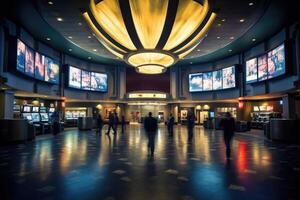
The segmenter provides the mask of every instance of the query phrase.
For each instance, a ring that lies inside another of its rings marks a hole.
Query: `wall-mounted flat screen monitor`
[[[257,68],[257,58],[253,58],[251,59],[246,61],[246,82],[249,83],[257,82],[257,73],[258,75]]]
[[[26,112],[24,113],[28,112],[31,112],[31,107],[29,106],[23,106],[23,108],[22,112]]]
[[[236,87],[235,69],[235,66],[230,66],[232,67],[229,67],[222,69],[223,83],[223,89],[233,88]]]
[[[20,112],[21,110],[21,106],[19,105],[14,105],[13,107],[13,111],[16,112]]]
[[[24,119],[28,119],[26,120],[30,121],[32,120],[32,116],[31,113],[23,113],[22,115]]]
[[[45,74],[45,56],[37,52],[35,54],[35,67],[34,72],[35,70],[34,74],[35,72],[35,78],[40,80],[44,80]]]
[[[44,122],[48,122],[49,121],[49,117],[47,113],[42,113],[40,114],[41,118],[41,121]]]
[[[32,113],[32,121],[35,122],[40,122],[40,114],[38,113]]]
[[[55,108],[49,108],[49,112],[51,113],[55,112]]]
[[[34,52],[31,48],[27,47],[26,46],[25,61],[25,74],[29,76],[34,77]]]
[[[196,74],[189,74],[189,91],[192,92],[196,92],[203,91],[203,73],[198,73]]]
[[[222,70],[217,70],[219,71],[214,71],[213,74],[213,90],[218,90],[222,89]]]
[[[107,74],[98,73],[94,72],[91,72],[91,90],[96,91],[106,92],[108,88],[108,85]]]
[[[69,87],[80,89],[81,87],[81,69],[70,66],[69,67],[69,81],[68,83]]]
[[[268,70],[267,59],[267,55],[263,55],[257,58],[258,72],[258,81],[263,81],[267,79],[268,79]]]
[[[207,73],[203,73],[203,91],[211,91],[213,89],[212,76],[212,72],[205,72]]]
[[[45,81],[48,82],[56,84],[60,83],[59,82],[59,63],[54,60],[48,57],[45,57]]]
[[[285,47],[283,43],[282,45],[281,45],[274,49],[269,52],[268,53],[268,76],[269,80],[271,78],[277,77],[281,75],[285,74],[286,70],[285,53]]]
[[[32,112],[39,112],[39,107],[37,106],[33,106],[32,108]]]
[[[83,70],[82,69],[81,76],[81,88],[85,90],[90,90],[91,88],[91,72]]]
[[[26,50],[26,46],[22,41],[18,39],[17,42],[17,60],[16,69],[21,72],[24,72],[25,70],[25,58]]]

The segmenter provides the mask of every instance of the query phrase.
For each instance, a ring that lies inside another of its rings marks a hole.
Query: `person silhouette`
[[[170,114],[168,120],[167,125],[169,136],[173,136],[173,130],[174,122],[174,118],[172,114]]]
[[[144,128],[146,132],[148,139],[148,155],[150,154],[151,158],[152,157],[154,156],[155,142],[155,137],[158,127],[158,122],[156,118],[152,117],[152,113],[150,112],[149,111],[148,118],[147,116],[144,120]]]
[[[226,155],[227,159],[230,159],[231,153],[231,141],[234,135],[235,125],[235,121],[234,119],[228,111],[225,115],[225,117],[221,120],[220,125],[223,129],[224,138],[224,142],[226,146]]]
[[[109,134],[111,129],[113,129],[115,135],[116,132],[115,127],[115,118],[113,113],[111,112],[109,112],[108,128],[108,129],[106,133],[108,136]]]
[[[195,116],[193,112],[191,111],[189,111],[187,117],[187,122],[188,134],[188,138],[190,141],[193,137],[193,131],[195,123]]]
[[[124,133],[126,128],[126,122],[125,117],[126,116],[122,115],[121,120],[121,132]]]
[[[97,128],[96,133],[97,133],[101,134],[103,125],[103,120],[100,112],[97,116]]]

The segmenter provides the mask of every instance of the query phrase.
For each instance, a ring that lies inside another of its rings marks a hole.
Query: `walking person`
[[[156,118],[152,117],[152,113],[150,112],[149,111],[148,118],[147,116],[144,120],[144,128],[148,137],[148,156],[149,154],[152,158],[154,156],[155,142],[155,137],[158,127],[158,122]]]
[[[188,140],[191,140],[193,137],[193,131],[195,123],[195,116],[193,112],[191,111],[189,111],[187,116],[187,120],[188,136]]]
[[[126,116],[122,115],[121,120],[121,132],[124,133],[126,128],[126,122],[125,117]]]
[[[117,132],[119,121],[118,115],[116,111],[114,113],[114,134],[117,134]]]
[[[97,133],[101,134],[103,125],[103,120],[100,112],[97,116],[97,120],[96,118],[97,122],[97,128],[96,133]]]
[[[175,119],[174,118],[172,114],[170,114],[168,119],[167,124],[168,132],[169,136],[173,136],[173,128]]]
[[[235,121],[234,119],[228,111],[225,115],[225,118],[221,120],[220,125],[223,129],[224,138],[224,142],[226,146],[226,155],[227,159],[230,159],[231,153],[231,141],[234,135],[235,125]]]
[[[109,134],[111,129],[113,129],[114,133],[116,133],[115,126],[114,127],[115,123],[115,118],[113,113],[111,112],[109,112],[108,128],[108,129],[106,133],[108,136]]]

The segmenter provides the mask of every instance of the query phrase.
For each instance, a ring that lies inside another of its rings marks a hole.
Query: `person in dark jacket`
[[[155,142],[155,136],[158,128],[158,124],[157,119],[156,119],[153,117],[151,112],[149,112],[148,117],[147,116],[144,120],[144,128],[148,137],[148,152],[150,151],[152,157],[154,156]]]
[[[97,133],[101,134],[103,125],[103,120],[101,115],[100,112],[97,116],[97,128],[96,133]]]
[[[167,125],[169,136],[173,136],[173,128],[175,119],[174,118],[172,114],[171,113],[168,119]]]
[[[191,140],[193,136],[193,131],[195,123],[195,118],[196,120],[194,113],[191,111],[189,111],[187,116],[187,120],[188,134],[188,139]]]
[[[126,116],[122,115],[121,120],[121,132],[124,133],[126,128],[126,122],[125,117]]]
[[[223,129],[224,137],[224,142],[226,146],[226,155],[227,159],[229,159],[231,155],[231,146],[230,148],[232,137],[233,139],[235,128],[235,121],[234,119],[228,111],[225,115],[225,118],[221,120],[220,125]]]
[[[115,135],[116,132],[114,124],[115,126],[115,118],[113,113],[111,112],[109,112],[108,128],[108,129],[106,133],[108,136],[109,134],[111,129],[113,129]]]
[[[117,132],[119,121],[118,115],[116,111],[114,113],[114,132],[115,130],[114,134],[117,134]]]

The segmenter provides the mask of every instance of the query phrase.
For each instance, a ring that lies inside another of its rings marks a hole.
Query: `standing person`
[[[97,133],[101,134],[103,125],[103,120],[100,112],[97,116],[97,128],[96,133]]]
[[[232,138],[233,138],[235,127],[235,121],[234,119],[228,111],[225,115],[225,118],[221,120],[220,125],[223,129],[224,136],[224,140],[226,147],[226,155],[227,159],[229,159],[231,154],[231,146],[230,148]]]
[[[193,112],[191,111],[189,111],[187,117],[187,121],[188,135],[188,139],[191,140],[193,136],[193,131],[195,123],[195,116]]]
[[[151,157],[155,156],[154,155],[155,143],[155,136],[158,128],[158,124],[157,119],[156,119],[153,117],[151,112],[149,112],[148,117],[147,116],[144,120],[144,128],[148,137],[148,154],[151,153]]]
[[[114,134],[117,134],[117,131],[119,120],[117,112],[115,110],[114,115]]]
[[[108,128],[108,129],[106,133],[108,136],[109,134],[111,129],[113,129],[114,133],[116,133],[115,126],[114,127],[115,118],[113,113],[111,112],[109,112]]]
[[[122,114],[121,121],[122,133],[124,133],[126,128],[126,122],[124,114],[123,116]]]
[[[168,120],[167,125],[169,136],[173,136],[173,132],[174,120],[175,120],[172,114],[170,114]]]

